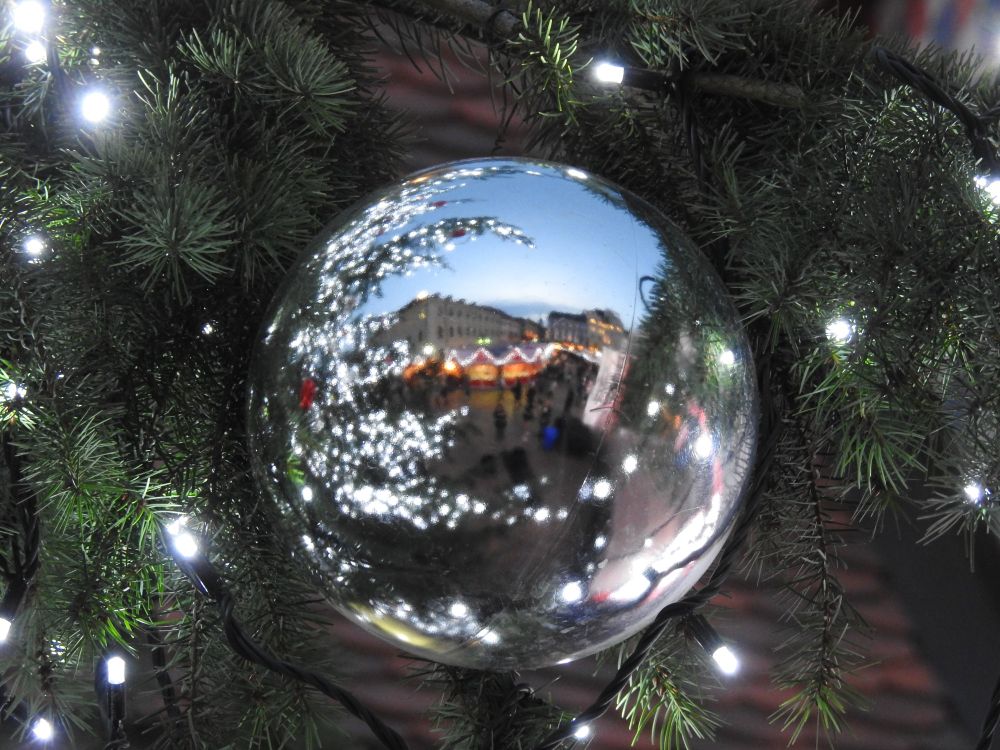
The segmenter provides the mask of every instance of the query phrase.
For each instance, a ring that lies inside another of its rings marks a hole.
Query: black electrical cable
[[[942,87],[933,76],[898,55],[883,47],[877,46],[873,48],[873,55],[878,66],[940,106],[952,112],[964,126],[974,154],[988,173],[994,176],[1000,176],[1000,160],[988,136],[988,128],[1000,113],[997,107],[988,110],[982,116],[978,115]]]
[[[364,722],[386,750],[408,750],[408,746],[402,737],[362,703],[355,695],[319,674],[280,659],[252,639],[235,615],[235,604],[217,572],[206,559],[200,556],[192,558],[175,556],[177,563],[193,581],[198,589],[215,601],[221,611],[225,636],[230,647],[241,657],[277,673],[314,687],[325,695],[338,702],[352,715]]]

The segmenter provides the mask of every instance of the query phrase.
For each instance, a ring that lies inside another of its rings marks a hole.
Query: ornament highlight
[[[409,177],[346,210],[303,254],[276,297],[257,343],[250,376],[249,431],[255,474],[284,514],[283,533],[340,612],[405,650],[444,663],[487,669],[529,668],[573,660],[621,641],[646,625],[663,606],[682,597],[709,567],[733,526],[751,466],[756,436],[756,391],[748,345],[726,291],[698,249],[657,210],[631,193],[581,169],[528,159],[487,159],[445,164]]]

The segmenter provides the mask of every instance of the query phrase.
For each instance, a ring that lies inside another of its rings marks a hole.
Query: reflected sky
[[[628,330],[640,312],[636,278],[657,265],[660,254],[651,229],[612,203],[614,196],[589,177],[565,178],[564,173],[527,168],[518,180],[500,174],[488,190],[477,191],[472,177],[452,182],[436,194],[431,213],[418,215],[386,228],[385,237],[390,240],[420,228],[429,221],[461,220],[471,215],[518,217],[517,221],[530,229],[531,244],[508,242],[504,236],[486,232],[478,236],[469,234],[449,239],[454,248],[444,255],[443,264],[417,274],[388,277],[381,282],[381,299],[357,310],[361,314],[377,310],[401,308],[425,291],[496,307],[508,313],[537,320],[553,309],[575,313],[590,308],[614,309]],[[567,233],[566,228],[576,223],[587,226],[580,234]],[[586,274],[566,273],[582,264],[586,267]],[[606,201],[594,201],[595,191],[608,196]],[[448,200],[453,194],[463,196],[457,201]]]

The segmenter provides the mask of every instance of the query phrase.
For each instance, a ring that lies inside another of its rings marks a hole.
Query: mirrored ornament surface
[[[285,532],[337,608],[362,626],[414,654],[451,664],[490,669],[538,667],[580,657],[625,639],[690,589],[718,554],[736,518],[755,444],[756,392],[748,345],[724,288],[697,248],[651,205],[589,172],[548,162],[495,158],[446,164],[414,175],[349,209],[303,254],[276,298],[257,344],[250,380],[249,429],[256,474],[283,512]]]

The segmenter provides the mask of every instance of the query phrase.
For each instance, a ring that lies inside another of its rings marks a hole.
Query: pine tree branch
[[[791,84],[752,79],[734,75],[704,71],[691,71],[685,78],[688,85],[694,90],[707,94],[748,99],[787,108],[800,108],[806,105],[806,96],[800,87]],[[511,41],[515,38],[522,21],[510,11],[490,4],[484,0],[420,0],[420,4],[467,24],[481,29],[488,39]]]

